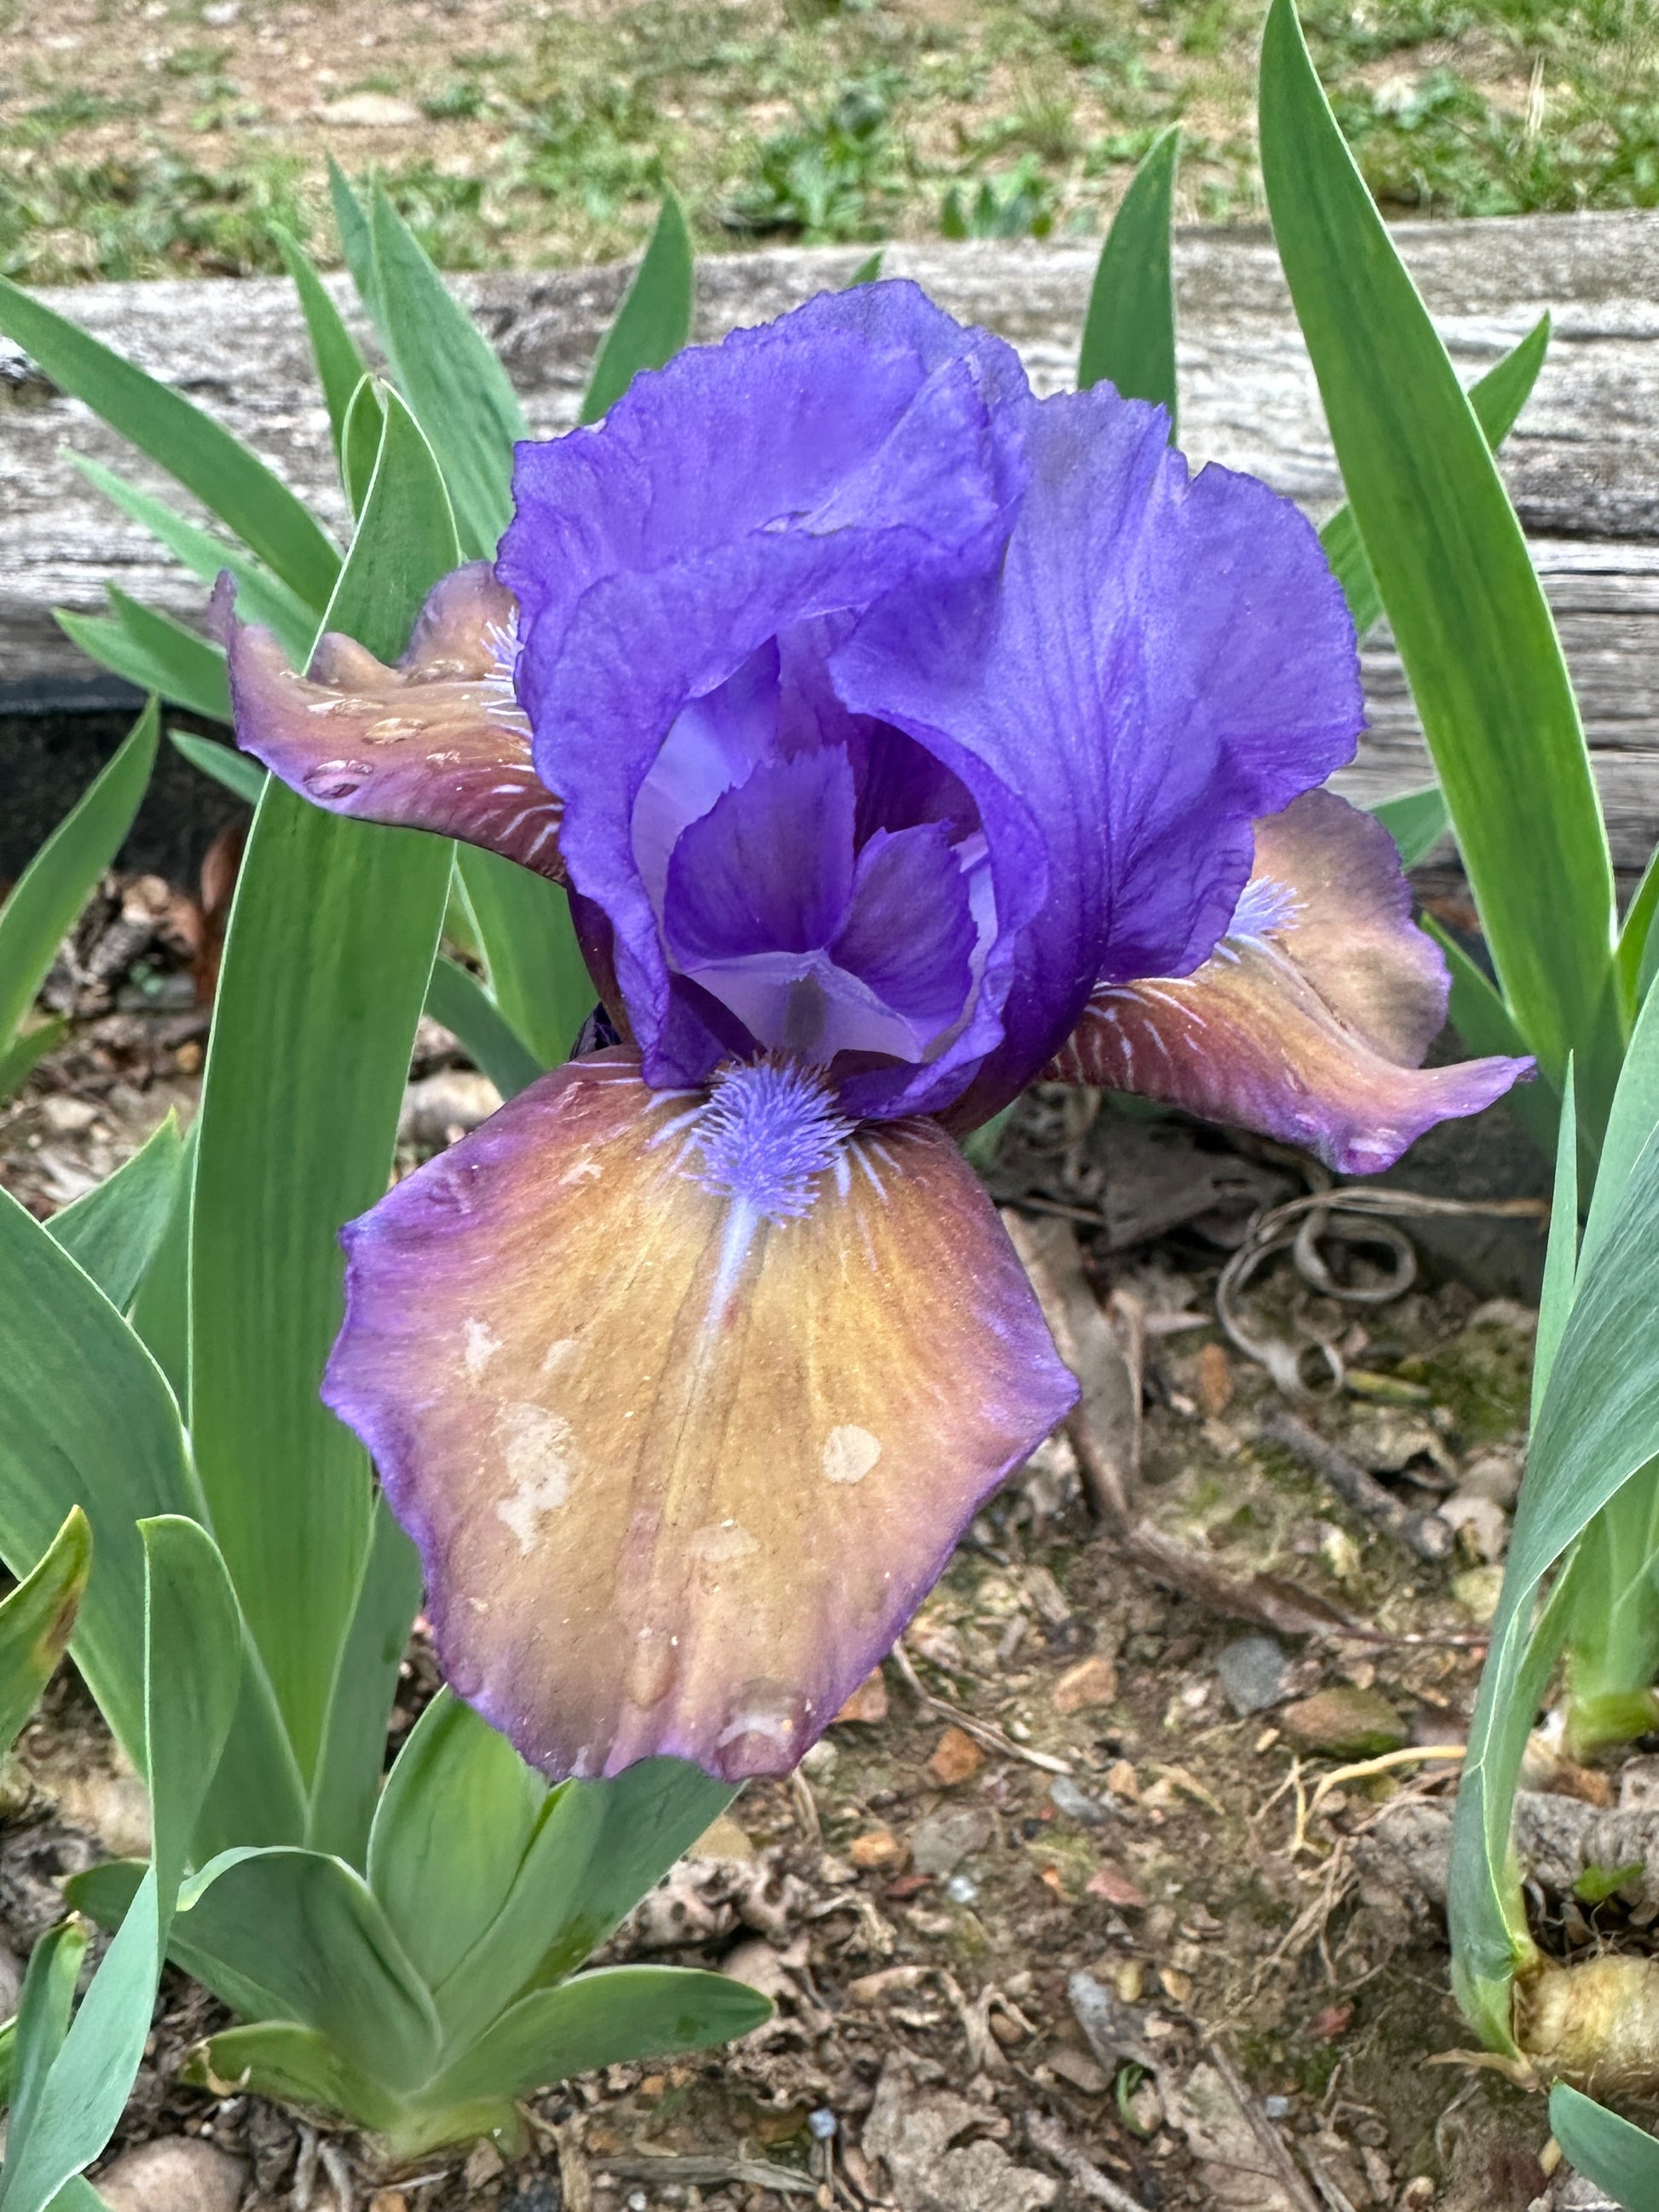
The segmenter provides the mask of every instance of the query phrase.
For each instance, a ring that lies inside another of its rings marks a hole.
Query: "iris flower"
[[[620,1041],[549,1073],[346,1229],[347,1311],[323,1395],[371,1449],[392,1507],[421,1548],[439,1652],[452,1685],[548,1775],[599,1776],[669,1753],[732,1780],[788,1770],[902,1631],[977,1509],[1070,1408],[1076,1394],[1003,1228],[957,1143],[1041,1076],[1112,1086],[1298,1142],[1342,1170],[1382,1168],[1431,1123],[1486,1106],[1529,1064],[1497,1058],[1422,1071],[1447,990],[1382,828],[1316,787],[1352,757],[1364,717],[1351,621],[1310,526],[1261,483],[1171,451],[1164,413],[1104,388],[1037,401],[1012,349],[892,282],[827,296],[639,378],[600,426],[518,448],[514,515],[498,556],[440,583],[396,669],[331,636],[302,677],[260,629],[236,629],[230,659],[240,742],[300,791],[337,811],[468,839],[565,884],[597,994]]]

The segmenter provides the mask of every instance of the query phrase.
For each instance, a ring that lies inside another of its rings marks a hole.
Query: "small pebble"
[[[962,1874],[952,1875],[946,1884],[946,1892],[953,1902],[969,1906],[976,1901],[979,1894],[978,1885],[970,1877]]]
[[[1291,2101],[1286,2095],[1273,2094],[1265,2096],[1262,2100],[1263,2111],[1268,2118],[1273,2120],[1282,2120],[1289,2117],[1291,2110]]]
[[[1510,1533],[1510,1518],[1501,1505],[1479,1492],[1458,1492],[1443,1499],[1437,1510],[1439,1517],[1462,1535],[1464,1542],[1478,1559],[1492,1563],[1503,1559]]]
[[[1234,1712],[1241,1717],[1275,1705],[1282,1695],[1291,1664],[1287,1654],[1273,1638],[1261,1632],[1241,1636],[1225,1646],[1216,1659],[1216,1671],[1224,1694]]]
[[[504,2170],[504,2161],[495,2144],[487,2137],[479,2137],[465,2161],[463,2172],[464,2183],[470,2192],[476,2192],[489,2182],[497,2179]]]
[[[911,1856],[917,1872],[943,1878],[954,1873],[963,1858],[985,1847],[994,1833],[994,1817],[986,1807],[945,1808],[918,1822],[911,1835]]]
[[[1115,1663],[1103,1654],[1095,1654],[1070,1668],[1055,1681],[1051,1701],[1056,1712],[1066,1714],[1110,1705],[1117,1696],[1117,1676]]]
[[[1398,1713],[1379,1692],[1343,1685],[1314,1693],[1284,1708],[1279,1719],[1285,1735],[1299,1749],[1343,1758],[1366,1758],[1396,1749],[1406,1742],[1407,1731]]]
[[[874,1724],[886,1719],[889,1704],[884,1676],[878,1668],[853,1693],[836,1716],[836,1723],[856,1723]]]
[[[41,1102],[39,1111],[48,1129],[54,1134],[64,1135],[82,1133],[98,1119],[98,1109],[87,1101],[61,1094],[49,1097]]]
[[[928,1763],[928,1771],[936,1782],[948,1788],[969,1779],[984,1763],[984,1751],[962,1729],[953,1725],[945,1729]]]
[[[848,1847],[848,1856],[855,1867],[865,1871],[895,1870],[907,1861],[909,1856],[908,1847],[886,1827],[877,1827],[855,1837]]]
[[[1202,1347],[1198,1358],[1197,1384],[1200,1402],[1206,1413],[1214,1419],[1224,1412],[1233,1395],[1233,1379],[1227,1352],[1222,1344],[1212,1341]]]
[[[1104,1808],[1069,1777],[1058,1776],[1050,1782],[1048,1795],[1055,1810],[1065,1817],[1087,1826],[1100,1825],[1107,1817]]]
[[[157,2138],[122,2153],[97,2179],[98,2194],[110,2212],[237,2212],[248,2172],[243,2160],[201,2139],[179,2136]]]

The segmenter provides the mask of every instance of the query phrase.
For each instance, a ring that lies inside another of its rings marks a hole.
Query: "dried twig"
[[[328,2176],[334,2197],[336,2212],[354,2212],[355,2193],[350,2169],[343,2149],[337,2142],[319,2141],[318,2156]]]
[[[1216,2039],[1206,2038],[1205,2049],[1239,2112],[1245,2120],[1298,2212],[1323,2212],[1276,2129],[1243,2080],[1228,2055]]]
[[[1141,1379],[1144,1319],[1139,1304],[1119,1291],[1103,1310],[1086,1274],[1074,1229],[1060,1219],[1030,1221],[1006,1212],[1004,1220],[1030,1279],[1060,1356],[1079,1381],[1081,1395],[1067,1426],[1093,1509],[1102,1520],[1121,1528],[1128,1522],[1139,1474],[1141,1440]]]
[[[302,2122],[297,2122],[300,2141],[290,2196],[291,2212],[310,2212],[319,2160],[319,2139],[316,2130]]]
[[[994,1724],[983,1721],[962,1708],[933,1695],[922,1684],[902,1640],[890,1655],[910,1692],[925,1710],[945,1719],[985,1747],[1003,1757],[1022,1760],[1048,1773],[1071,1776],[1074,1771],[1070,1762],[1017,1742]]]
[[[1033,2148],[1060,2167],[1079,2197],[1109,2207],[1109,2212],[1146,2212],[1146,2208],[1069,2142],[1057,2120],[1033,2110],[1025,2116],[1026,2134]]]
[[[809,2175],[766,2161],[708,2155],[607,2155],[598,2164],[599,2171],[622,2180],[708,2187],[732,2185],[771,2191],[782,2195],[814,2196],[818,2185]]]
[[[797,1768],[789,1774],[788,1782],[792,1807],[799,1826],[809,1843],[815,1847],[822,1844],[822,1827],[815,1796],[807,1778]]]
[[[1356,2208],[1332,2176],[1326,2172],[1314,2154],[1304,2147],[1304,2154],[1310,2176],[1330,2212],[1356,2212]]]
[[[1278,1408],[1268,1415],[1259,1433],[1318,1474],[1343,1501],[1426,1561],[1438,1561],[1449,1556],[1455,1544],[1455,1530],[1437,1512],[1412,1512],[1366,1469],[1288,1411]]]
[[[527,2102],[520,2102],[516,2108],[539,2137],[553,2145],[557,2162],[562,2212],[591,2212],[592,2194],[591,2175],[580,2143],[579,2124],[558,2124],[547,2119]]]

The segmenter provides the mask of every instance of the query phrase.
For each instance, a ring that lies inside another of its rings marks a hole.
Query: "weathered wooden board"
[[[1549,309],[1556,333],[1539,387],[1507,447],[1504,469],[1543,573],[1581,691],[1621,870],[1638,868],[1659,834],[1659,214],[1608,214],[1463,224],[1405,224],[1396,234],[1465,377],[1472,380]],[[105,507],[61,456],[65,444],[97,456],[160,489],[161,479],[0,343],[0,685],[71,680],[88,668],[51,620],[52,605],[95,610],[105,579],[184,614],[200,605],[200,590],[163,562],[144,534]],[[1253,471],[1322,515],[1340,494],[1310,368],[1269,240],[1263,232],[1184,232],[1177,240],[1184,445],[1193,456]],[[55,295],[64,311],[192,394],[242,434],[323,510],[339,518],[325,428],[292,293],[284,283],[258,281],[85,287]],[[1040,390],[1070,383],[1094,255],[1086,246],[979,245],[893,247],[887,273],[915,276],[951,312],[1002,331],[1018,346]],[[494,274],[456,281],[502,354],[537,428],[551,431],[572,422],[593,349],[621,293],[623,270]],[[765,319],[821,287],[846,282],[860,251],[778,250],[705,261],[700,270],[699,336]],[[1364,797],[1422,781],[1428,772],[1398,662],[1384,641],[1364,655],[1373,726],[1347,787]]]

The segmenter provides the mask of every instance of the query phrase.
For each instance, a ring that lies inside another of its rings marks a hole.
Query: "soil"
[[[1291,1601],[1338,1626],[1316,1637],[1227,1616],[1127,1565],[1091,1510],[1071,1443],[1052,1438],[982,1515],[895,1656],[790,1781],[753,1786],[623,1928],[606,1954],[721,1966],[776,1996],[776,2019],[734,2049],[565,2082],[530,2102],[528,2153],[507,2166],[488,2143],[388,2175],[366,2147],[245,2096],[216,2100],[179,2083],[185,2051],[224,2016],[181,1976],[168,1972],[144,2069],[112,2153],[159,2135],[206,2136],[247,2161],[247,2207],[401,2212],[647,2212],[647,2208],[902,2207],[902,2212],[1024,2212],[1042,2204],[1304,2212],[1377,2206],[1492,2212],[1589,2201],[1549,2183],[1546,2109],[1491,2074],[1432,2062],[1468,2039],[1449,2000],[1443,1928],[1424,1898],[1367,1874],[1363,1839],[1388,1802],[1445,1796],[1476,1684],[1505,1530],[1504,1468],[1518,1469],[1534,1315],[1524,1305],[1425,1279],[1382,1305],[1325,1295],[1272,1259],[1237,1293],[1249,1335],[1331,1346],[1346,1376],[1341,1392],[1291,1403],[1216,1322],[1216,1281],[1255,1209],[1309,1187],[1297,1156],[1037,1091],[1004,1136],[992,1187],[1028,1219],[1067,1224],[1097,1295],[1144,1345],[1138,1510],[1277,1620]],[[110,1170],[168,1109],[192,1110],[206,1014],[194,1004],[191,902],[112,881],[47,988],[75,1030],[0,1117],[0,1181],[42,1216]],[[57,1678],[0,1788],[0,1934],[16,1960],[59,1911],[57,1882],[102,1854],[132,1849],[143,1799],[74,1676]],[[1474,1486],[1501,1502],[1431,1561],[1357,1512],[1265,1425],[1288,1411],[1378,1480],[1389,1503],[1420,1516]],[[1339,1291],[1375,1288],[1395,1260],[1328,1244]],[[418,1642],[406,1662],[398,1734],[437,1680]],[[154,926],[118,969],[109,933],[142,911]],[[426,1028],[420,1070],[455,1062],[453,1040]],[[1377,1767],[1378,1743],[1424,1754]]]

